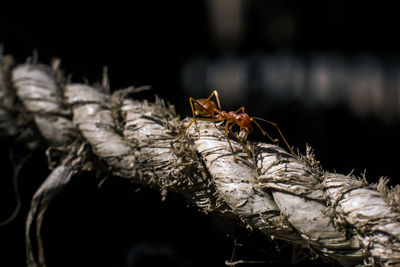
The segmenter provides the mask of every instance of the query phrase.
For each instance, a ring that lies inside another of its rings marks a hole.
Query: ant
[[[278,139],[273,139],[261,126],[256,120],[263,121],[272,125],[277,129],[280,135],[292,154],[296,157],[297,156],[288,143],[276,123],[255,117],[251,117],[243,111],[246,109],[242,107],[235,111],[231,111],[227,112],[222,110],[219,97],[217,90],[214,90],[207,99],[195,99],[191,97],[189,99],[193,115],[193,119],[185,129],[178,137],[176,141],[183,137],[192,124],[194,123],[197,131],[199,135],[197,139],[200,139],[200,132],[197,125],[197,121],[226,121],[225,128],[225,136],[233,154],[234,162],[237,162],[228,134],[229,132],[239,141],[246,152],[249,158],[251,158],[249,150],[243,144],[237,136],[232,130],[232,127],[236,125],[243,129],[249,134],[252,132],[252,122],[259,128],[263,135],[268,137],[271,141],[275,143],[279,141]],[[218,103],[217,104],[211,99],[214,95]],[[212,117],[210,118],[200,118],[195,116],[200,115],[204,117]]]

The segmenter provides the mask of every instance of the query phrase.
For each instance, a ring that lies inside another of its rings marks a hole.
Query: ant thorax
[[[229,121],[235,120],[235,118],[237,114],[235,112],[231,111],[228,112],[224,111],[220,111],[218,115],[217,114],[217,118],[223,119],[226,120],[231,120]]]

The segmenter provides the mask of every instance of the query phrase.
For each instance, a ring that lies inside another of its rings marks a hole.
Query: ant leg
[[[223,109],[221,107],[219,96],[217,90],[214,90],[211,94],[207,99],[210,100],[213,95],[215,95],[215,99],[216,98],[219,110]]]
[[[228,127],[230,122],[228,120],[226,123],[225,132],[225,136],[227,140],[233,155],[234,162],[237,163],[237,159],[236,158],[235,153],[232,146],[230,141],[228,135],[229,128]]]
[[[198,139],[200,139],[200,132],[198,128],[197,123],[198,118],[196,116],[193,105],[193,102],[197,102],[195,98],[190,97],[189,100],[190,105],[191,107],[193,118],[193,119],[181,134],[176,139],[176,141],[183,137],[186,132],[190,127],[193,123],[194,121],[196,130],[198,133],[199,134]]]
[[[251,120],[251,121],[255,123],[256,125],[261,131],[263,135],[268,137],[272,142],[277,143],[279,142],[279,140],[275,138],[275,139],[270,136],[255,120],[254,121],[252,117]]]
[[[244,113],[245,108],[243,107],[240,108],[234,112],[237,113],[240,111],[242,112],[240,113]]]
[[[247,154],[249,159],[251,159],[251,155],[249,150],[248,149],[244,144],[232,130],[232,127],[237,123],[232,124],[229,128],[229,130],[235,138],[241,145]]]
[[[194,121],[195,123],[196,119],[193,119],[180,135],[173,141],[175,142],[177,141],[184,136],[187,131],[193,123]],[[199,134],[200,136],[200,133]]]
[[[192,111],[193,116],[193,120],[185,130],[183,133],[187,132],[186,131],[194,121],[195,125],[195,126],[197,133],[198,131],[198,139],[200,139],[200,132],[197,125],[197,120],[193,105],[193,102],[197,102],[196,101],[194,98],[190,97],[189,100]]]
[[[253,121],[258,127],[260,129],[265,136],[266,133],[268,137],[272,140],[272,139],[267,133],[255,120],[256,119],[266,122],[274,126],[278,131],[283,140],[290,151],[296,158],[297,156],[296,154],[289,145],[287,141],[283,135],[283,134],[277,124],[273,122],[259,118],[257,118],[253,117],[252,119],[251,117],[251,121]]]
[[[189,124],[185,129],[174,141],[174,142],[177,141],[184,136],[187,131],[193,123],[197,123],[197,121],[212,121],[210,122],[218,121],[222,121],[221,119],[205,118],[199,118],[195,117]],[[200,131],[197,129],[199,133],[199,139],[200,137]]]

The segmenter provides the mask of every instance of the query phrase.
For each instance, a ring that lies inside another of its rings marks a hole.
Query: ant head
[[[242,114],[236,114],[235,118],[235,122],[240,126],[240,128],[244,129],[249,133],[253,132],[252,131],[252,128],[250,116],[249,115],[245,113],[240,113]]]

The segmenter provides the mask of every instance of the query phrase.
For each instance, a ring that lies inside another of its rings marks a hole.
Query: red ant
[[[241,143],[249,158],[251,158],[250,153],[237,136],[232,130],[233,125],[238,125],[240,129],[244,129],[249,135],[252,131],[252,127],[251,123],[254,122],[256,126],[260,129],[263,135],[268,137],[273,142],[278,142],[278,139],[273,139],[260,125],[256,120],[263,121],[272,125],[277,129],[280,135],[292,154],[296,156],[295,152],[291,148],[276,123],[255,117],[251,117],[243,111],[246,109],[242,107],[235,111],[231,111],[227,112],[222,110],[218,93],[215,89],[207,99],[195,99],[191,97],[189,99],[193,115],[193,119],[185,129],[178,137],[176,140],[179,140],[187,131],[194,122],[200,139],[200,132],[197,126],[197,121],[226,121],[225,128],[225,136],[227,140],[234,157],[234,161],[237,162],[230,140],[228,136],[228,132],[231,132],[234,137]],[[211,100],[212,96],[216,96],[217,104]],[[210,118],[200,118],[196,117],[196,114],[206,117],[212,117]]]

